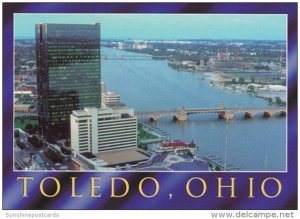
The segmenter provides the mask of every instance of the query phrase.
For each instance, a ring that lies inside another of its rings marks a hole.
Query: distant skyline
[[[157,39],[165,39],[169,40],[184,39],[198,39],[227,40],[231,39],[240,40],[286,40],[286,15],[258,15],[242,14],[238,15],[188,14],[15,14],[15,39],[31,39],[35,37],[34,25],[40,23],[62,23],[89,24],[97,22],[101,23],[101,38],[104,39]]]

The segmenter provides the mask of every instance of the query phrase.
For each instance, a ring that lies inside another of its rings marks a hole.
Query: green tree
[[[142,143],[141,144],[140,142],[139,147],[144,150],[148,150],[148,148],[146,144]]]
[[[61,152],[66,155],[71,155],[71,149],[63,146],[61,148]]]
[[[245,84],[245,78],[244,77],[240,77],[239,79],[239,83],[243,84],[244,82]]]
[[[267,103],[272,103],[273,101],[273,99],[269,97],[268,98],[264,98],[269,102]]]
[[[66,139],[64,143],[65,147],[70,148],[71,147],[71,143],[70,139]]]
[[[45,153],[45,154],[49,159],[55,163],[61,163],[63,159],[63,156],[58,152],[50,148],[48,148],[48,149]]]
[[[188,156],[193,157],[194,156],[192,152],[189,150],[186,152],[187,157]]]
[[[247,91],[251,93],[255,93],[255,87],[252,85],[251,85],[247,87]]]
[[[31,136],[30,137],[29,135],[28,140],[34,147],[39,148],[42,146],[42,141],[35,135]]]
[[[30,134],[33,134],[34,132],[33,125],[31,124],[27,124],[25,127],[26,132]]]
[[[218,165],[213,169],[216,171],[221,171],[221,167]]]
[[[25,150],[26,145],[22,142],[20,140],[16,140],[16,144],[19,148],[23,150],[24,148]]]
[[[33,124],[33,130],[35,134],[37,132],[40,131],[39,128],[39,126],[35,124],[34,126]]]
[[[14,136],[15,138],[19,138],[20,136],[19,130],[15,130],[14,132]]]
[[[282,101],[281,98],[276,96],[275,99],[275,104],[279,106],[282,105]]]

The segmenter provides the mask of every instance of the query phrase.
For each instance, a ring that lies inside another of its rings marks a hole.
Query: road
[[[37,148],[33,146],[29,141],[28,143],[28,134],[25,134],[20,132],[20,136],[19,139],[22,143],[26,145],[26,149],[21,150],[17,145],[14,151],[15,167],[17,169],[21,169],[23,170],[27,168],[28,170],[30,167],[30,157],[35,155],[39,155],[44,162],[45,164],[45,168],[43,169],[50,170],[59,170],[63,168],[71,169],[74,165],[72,162],[68,161],[67,157],[63,159],[62,163],[55,163],[46,156],[45,154],[46,150],[47,152],[48,146],[47,142],[43,141],[41,148]],[[28,161],[25,160],[28,159]]]

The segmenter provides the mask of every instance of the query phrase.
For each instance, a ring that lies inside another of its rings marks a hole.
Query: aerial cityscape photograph
[[[286,15],[256,14],[65,14],[14,14],[14,171],[132,171],[136,172],[185,171],[207,172],[212,171],[287,171],[287,19]]]

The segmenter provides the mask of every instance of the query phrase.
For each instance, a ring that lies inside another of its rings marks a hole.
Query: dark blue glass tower
[[[36,24],[36,48],[37,68],[38,114],[39,125],[42,129],[44,135],[55,137],[68,137],[70,132],[69,121],[69,117],[73,110],[83,109],[85,107],[101,107],[99,82],[101,81],[100,76],[100,24],[95,24]]]

